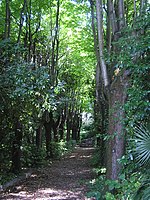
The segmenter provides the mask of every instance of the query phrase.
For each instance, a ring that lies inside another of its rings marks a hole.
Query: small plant
[[[90,186],[91,192],[88,193],[88,197],[93,197],[97,199],[95,200],[104,200],[102,199],[109,200],[117,200],[115,199],[122,200],[133,200],[133,197],[138,189],[140,187],[143,176],[138,172],[134,172],[133,174],[133,168],[131,173],[131,169],[126,169],[131,167],[131,165],[127,165],[125,171],[119,176],[119,180],[110,180],[106,179],[104,173],[102,176],[102,174],[97,178],[92,181],[91,180]],[[99,175],[99,169],[98,171],[96,170]]]
[[[91,180],[89,184],[90,190],[91,191],[87,193],[87,197],[89,198],[93,197],[97,200],[102,200],[104,196],[105,181],[105,177],[101,175],[101,176],[98,177],[98,178]]]

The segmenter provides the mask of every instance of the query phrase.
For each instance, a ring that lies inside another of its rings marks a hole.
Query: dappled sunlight
[[[93,156],[91,155],[88,155],[84,156],[80,156],[80,158],[91,158]]]
[[[84,156],[80,156],[78,157],[82,159],[83,158],[91,158],[92,155],[82,155]],[[77,156],[73,155],[69,157],[69,159],[73,159]]]
[[[37,191],[37,195],[39,196],[43,196],[51,199],[62,199],[60,200],[65,199],[70,199],[74,198],[77,199],[81,193],[80,191],[73,192],[69,190],[56,190],[48,188],[46,189],[42,189]]]
[[[57,160],[52,163],[52,165],[47,167],[36,170],[32,175],[23,182],[14,187],[14,188],[4,195],[2,199],[6,199],[9,200],[13,199],[20,200],[75,200],[81,200],[92,199],[85,196],[88,191],[88,187],[87,183],[88,183],[92,180],[94,175],[89,163],[91,159],[92,154],[94,150],[93,148],[83,148],[77,147],[74,152],[67,155],[60,160]]]
[[[68,158],[72,159],[70,158],[75,158],[75,155],[73,155]]]
[[[62,190],[58,190],[50,188],[40,188],[42,189],[38,189],[35,193],[30,194],[29,192],[23,191],[19,191],[21,192],[14,194],[16,193],[10,193],[9,198],[7,198],[7,200],[14,199],[18,199],[18,200],[22,199],[25,200],[30,199],[35,200],[33,199],[40,200],[68,200],[73,199],[71,200],[75,199],[74,200],[80,199],[81,195],[82,197],[81,191]],[[89,198],[84,197],[85,200]]]
[[[95,150],[95,148],[93,147],[76,147],[75,149],[80,151],[81,148],[83,150],[81,151],[91,150]]]

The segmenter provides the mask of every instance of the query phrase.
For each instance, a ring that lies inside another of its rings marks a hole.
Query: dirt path
[[[73,153],[69,154],[63,158],[59,161],[54,161],[54,163],[49,167],[44,168],[39,170],[36,174],[34,174],[24,182],[15,187],[12,191],[3,195],[0,199],[4,199],[11,200],[13,199],[18,200],[86,200],[85,194],[88,190],[87,182],[93,178],[92,167],[90,166],[90,162],[91,156],[94,150],[93,148],[83,148],[77,147]]]

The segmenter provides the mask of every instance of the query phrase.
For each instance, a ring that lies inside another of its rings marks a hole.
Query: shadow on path
[[[85,195],[88,190],[87,182],[91,180],[94,176],[90,162],[92,155],[94,151],[94,148],[86,148],[76,147],[75,150],[58,161],[54,161],[52,165],[48,167],[40,169],[34,174],[29,178],[20,184],[16,186],[8,193],[3,194],[0,199],[4,199],[11,200],[13,199],[18,200],[73,200],[84,200],[88,199]]]

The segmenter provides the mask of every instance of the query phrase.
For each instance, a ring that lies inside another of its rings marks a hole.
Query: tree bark
[[[57,76],[56,68],[58,60],[59,48],[59,38],[58,40],[59,33],[58,35],[59,31],[58,33],[59,27],[59,15],[60,5],[60,1],[58,0],[57,3],[56,21],[55,24],[55,33],[54,37],[52,34],[52,48],[51,63],[51,68],[50,72],[51,76],[51,85],[53,86],[55,85],[57,81],[56,82],[57,77],[56,74]]]
[[[105,117],[106,110],[108,106],[106,106],[106,98],[104,98],[104,89],[101,72],[100,62],[100,58],[98,48],[97,32],[96,31],[95,24],[94,5],[94,1],[90,0],[91,7],[92,25],[93,34],[94,40],[94,46],[97,62],[96,69],[96,73],[95,77],[96,83],[95,99],[94,110],[95,115],[94,118],[95,128],[96,132],[100,134],[100,136],[101,137],[97,138],[97,145],[99,146],[100,152],[100,159],[101,157],[100,165],[102,166],[106,165],[104,164],[105,150],[105,142],[103,138],[103,136],[105,133],[105,128],[106,130],[104,123],[105,125],[104,121],[106,121],[106,115]],[[111,36],[110,38],[111,30],[109,30],[110,32],[108,33],[108,28],[107,30],[107,35],[109,34],[108,38],[109,37],[110,37],[108,43],[108,51],[110,51],[111,46],[110,41],[111,43]],[[110,23],[108,19],[106,21]]]
[[[25,10],[26,4],[27,4],[26,0],[24,0],[24,3],[20,13],[20,22],[18,36],[17,42],[19,45],[20,41],[20,38],[22,30],[24,19],[23,14]]]
[[[109,85],[108,76],[107,70],[103,54],[103,15],[102,17],[103,9],[102,0],[96,0],[96,7],[97,19],[98,35],[98,42],[99,50],[100,64],[101,68],[102,76],[104,83],[105,87],[107,87]]]
[[[77,141],[78,127],[79,129],[78,118],[78,114],[76,112],[73,114],[72,125],[72,140],[73,140]]]
[[[10,36],[10,12],[11,14],[10,9],[10,5],[9,7],[10,0],[7,0],[5,1],[6,5],[6,10],[5,23],[5,39],[9,38]]]
[[[43,115],[43,119],[44,123],[43,123],[45,128],[45,132],[46,146],[46,150],[47,158],[52,158],[53,156],[52,147],[51,149],[52,135],[52,125],[53,127],[52,121],[53,119],[52,112],[49,113],[48,111],[45,111]]]
[[[53,125],[52,128],[53,126],[54,140],[56,142],[60,141],[59,140],[58,132],[60,120],[60,115],[57,120],[56,119],[56,123],[54,119],[52,119],[52,123]]]
[[[29,44],[28,49],[28,62],[31,62],[31,54],[32,40],[31,25],[31,8],[32,10],[31,0],[29,0],[28,15],[28,35],[29,39],[28,37]]]
[[[146,7],[146,6],[148,2],[147,0],[140,0],[140,14],[141,14],[145,11]],[[145,6],[145,10],[144,8]]]
[[[109,106],[110,107],[109,112],[109,130],[108,128],[109,136],[109,140],[107,146],[107,173],[106,175],[108,179],[117,180],[120,172],[121,166],[118,161],[124,155],[124,151],[125,145],[124,147],[125,135],[124,123],[123,121],[125,116],[124,109],[123,107],[127,98],[127,92],[129,75],[129,71],[125,70],[122,75],[119,75],[116,79],[111,86],[111,90]]]
[[[111,32],[112,34],[111,25],[111,21],[110,6],[111,6],[109,1],[107,1],[107,25],[106,34],[107,38],[106,36],[107,41],[106,39],[107,45],[107,49],[110,56],[111,48],[112,35]]]
[[[125,21],[124,8],[124,0],[119,0],[118,3],[119,19],[119,30],[121,30],[125,25]]]
[[[124,112],[123,107],[127,96],[126,91],[126,87],[128,83],[128,77],[127,72],[122,70],[123,74],[119,74],[112,83],[113,84],[109,85],[108,76],[107,68],[105,63],[103,51],[103,40],[104,42],[103,35],[103,7],[102,0],[96,0],[97,23],[98,31],[98,39],[99,53],[99,57],[103,80],[105,87],[105,91],[107,91],[109,104],[109,123],[108,127],[109,137],[109,142],[107,146],[107,174],[107,178],[117,180],[121,168],[117,160],[120,159],[124,153],[124,129],[123,124]],[[124,0],[116,0],[114,3],[112,0],[108,0],[107,3],[107,47],[109,54],[111,49],[112,41],[117,42],[121,36],[121,29],[125,26],[124,9]],[[112,52],[118,54],[119,51],[117,45],[113,45]],[[103,106],[102,102],[97,102],[101,110],[101,112],[106,112],[103,110]],[[97,95],[99,100],[102,100],[98,95],[100,94],[98,86],[97,89]],[[97,69],[96,83],[99,78],[99,72]],[[100,141],[101,148],[105,147],[100,139]],[[105,126],[102,119],[98,119],[102,121],[101,125]],[[111,65],[113,74],[115,68]],[[106,86],[111,86],[107,88]]]
[[[66,139],[67,142],[70,141],[71,129],[71,121],[67,118],[66,124],[67,128]]]
[[[42,146],[42,128],[43,124],[40,124],[37,130],[36,131],[36,143],[37,149],[40,149]]]
[[[66,109],[65,109],[62,114],[61,119],[61,121],[59,126],[59,130],[60,140],[63,140],[64,138],[64,127],[66,120]]]
[[[134,18],[136,18],[137,14],[136,4],[136,0],[134,0]]]
[[[111,22],[112,36],[114,41],[115,39],[115,35],[118,31],[118,26],[116,16],[116,12],[114,8],[114,4],[113,4],[112,0],[109,0],[107,1],[108,11],[109,18]]]
[[[78,117],[78,124],[77,137],[77,141],[81,140],[80,139],[80,135],[82,124],[82,114],[79,114]]]
[[[46,145],[46,150],[47,158],[52,158],[53,156],[52,150],[51,147],[52,138],[51,129],[52,129],[51,124],[49,121],[48,123],[46,122],[44,123],[45,131]]]
[[[12,152],[12,162],[11,171],[14,173],[19,173],[21,170],[21,147],[23,134],[22,131],[22,125],[18,119],[15,123],[15,137],[13,141]]]
[[[66,126],[67,127],[66,140],[67,142],[70,141],[71,132],[72,122],[72,116],[70,108],[67,115]]]

